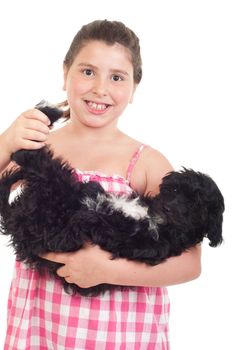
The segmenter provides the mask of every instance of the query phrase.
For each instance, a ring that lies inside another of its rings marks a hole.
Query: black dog
[[[83,295],[96,295],[116,286],[103,284],[90,288],[81,288],[74,284],[68,284],[64,279],[57,276],[56,271],[60,265],[40,258],[39,255],[49,251],[56,252],[69,252],[79,250],[87,241],[98,245],[112,254],[112,259],[120,257],[143,262],[152,265],[160,263],[169,257],[178,255],[202,241],[206,236],[209,240],[211,246],[215,247],[222,242],[222,224],[224,208],[223,196],[214,181],[208,176],[204,174],[185,169],[179,172],[172,172],[165,176],[160,187],[160,193],[154,197],[138,196],[134,194],[126,198],[107,193],[103,189],[100,184],[94,182],[80,183],[75,176],[75,170],[60,158],[54,158],[53,153],[47,146],[42,149],[26,151],[20,150],[13,154],[12,158],[20,167],[5,173],[0,181],[0,201],[1,229],[4,234],[9,235],[18,260],[23,261],[42,273],[49,271],[51,275],[61,279],[66,292],[74,294],[79,293]],[[11,186],[19,180],[23,181],[21,193],[9,204],[9,197]],[[46,106],[40,108],[54,121],[62,115]]]

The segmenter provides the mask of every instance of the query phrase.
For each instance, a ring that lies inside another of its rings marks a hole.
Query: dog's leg
[[[0,180],[0,213],[2,218],[1,227],[3,229],[3,233],[5,233],[4,230],[4,219],[10,217],[13,209],[9,203],[9,198],[12,186],[24,178],[23,171],[19,169],[15,169],[17,170],[12,170],[4,172],[1,179]]]

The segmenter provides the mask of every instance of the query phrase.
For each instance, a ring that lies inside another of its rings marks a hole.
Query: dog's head
[[[166,214],[164,220],[168,223],[172,223],[180,227],[183,225],[187,231],[189,226],[189,232],[196,230],[209,239],[211,246],[218,246],[222,241],[222,226],[224,207],[224,199],[219,189],[214,181],[207,175],[184,168],[181,172],[171,172],[164,177],[160,187],[160,193],[158,196],[162,211]]]

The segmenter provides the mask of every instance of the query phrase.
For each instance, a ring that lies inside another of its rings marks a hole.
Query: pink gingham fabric
[[[41,277],[37,273],[20,262],[16,261],[14,276],[12,282],[9,296],[8,309],[7,331],[4,350],[103,350],[169,350],[168,334],[169,300],[166,288],[148,288],[142,287],[131,289],[125,289],[107,292],[103,295],[95,297],[70,296],[63,291],[59,282],[46,276]],[[77,171],[76,175],[83,182],[92,180],[97,181],[108,191],[120,194],[128,194],[132,191],[128,180],[135,164],[144,146],[142,145],[132,158],[128,168],[127,180],[117,175],[109,176],[96,172]]]

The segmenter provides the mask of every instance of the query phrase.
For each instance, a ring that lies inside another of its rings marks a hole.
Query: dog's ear
[[[208,210],[208,215],[206,229],[206,235],[210,242],[210,246],[215,247],[222,243],[223,239],[222,234],[223,214],[225,209],[224,199],[222,194],[215,182],[208,176],[205,175],[203,183],[204,189],[206,194],[205,203]]]
[[[210,243],[209,243],[211,247],[215,247],[222,243],[223,239],[222,234],[223,214],[224,210],[224,203],[222,199],[218,199],[217,207],[216,205],[214,208],[209,208],[208,218],[207,229],[206,227],[207,235],[208,240],[209,238]]]
[[[215,247],[222,243],[223,240],[222,233],[223,213],[225,208],[224,203],[224,199],[220,190],[215,182],[211,177],[206,174],[200,172],[196,172],[190,169],[190,170],[184,168],[183,174],[184,174],[190,178],[191,187],[193,191],[193,196],[195,204],[195,212],[199,214],[197,214],[196,221],[201,221],[202,225],[203,235],[208,238],[210,242],[210,246]]]

